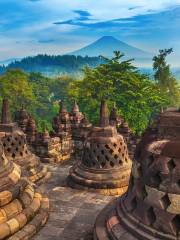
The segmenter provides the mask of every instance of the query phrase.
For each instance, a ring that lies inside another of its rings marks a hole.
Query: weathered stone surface
[[[40,157],[41,161],[47,163],[47,162],[52,163],[56,163],[60,162],[63,156],[62,155],[62,147],[60,138],[58,137],[53,136],[53,137],[50,136],[47,130],[46,130],[42,133],[40,133],[37,135],[35,143],[33,144],[33,148],[38,156]]]
[[[49,219],[46,225],[38,234],[33,237],[34,240],[74,240],[92,240],[93,234],[93,226],[97,215],[104,206],[112,199],[115,197],[109,196],[104,196],[97,193],[90,192],[82,190],[72,189],[67,186],[66,182],[66,178],[68,174],[69,170],[73,163],[73,160],[65,162],[60,165],[52,166],[54,165],[49,165],[50,170],[52,173],[52,178],[45,184],[41,184],[41,189],[47,193],[49,197],[50,201],[50,214]]]
[[[72,130],[76,129],[80,124],[84,116],[83,115],[80,111],[76,101],[74,101],[74,102],[70,116],[71,126]]]
[[[73,147],[72,136],[71,127],[70,116],[66,109],[63,101],[60,102],[60,107],[59,114],[53,119],[53,123],[52,126],[54,130],[53,134],[52,135],[53,137],[57,137],[59,138],[60,146],[60,150],[59,155],[60,153],[58,160],[60,161],[69,160],[73,151]]]
[[[17,130],[17,125],[16,123],[12,123],[11,116],[10,112],[8,99],[3,99],[2,107],[1,116],[0,128],[0,132],[4,131],[7,132],[11,132],[15,130]]]
[[[10,111],[9,106],[8,100],[7,99],[3,99],[2,108],[1,123],[2,124],[8,124],[12,122],[11,119]]]
[[[84,116],[79,125],[75,128],[74,129],[72,137],[74,146],[74,155],[75,159],[81,159],[83,154],[83,151],[84,143],[88,135],[92,129],[92,125],[85,116]]]
[[[102,235],[106,230],[108,233],[107,239],[129,239],[149,240],[154,239],[171,240],[175,240],[179,239],[180,229],[180,187],[179,183],[180,175],[180,152],[179,148],[180,144],[180,133],[172,134],[172,129],[176,129],[177,125],[177,118],[179,120],[180,112],[171,111],[162,114],[158,120],[158,127],[151,127],[142,138],[142,142],[137,150],[138,151],[135,156],[134,164],[129,187],[127,193],[122,196],[112,208],[116,210],[112,214],[105,211],[98,217],[94,231],[95,231],[94,239],[103,240]],[[116,230],[111,224],[112,217],[119,219],[116,223]],[[100,229],[98,222],[100,217],[103,221],[104,227]],[[166,122],[166,131],[164,128]]]
[[[27,176],[31,181],[36,182],[44,178],[48,175],[47,168],[43,166],[42,165],[39,158],[31,152],[27,144],[26,137],[24,133],[19,130],[12,133],[5,133],[0,135],[2,135],[1,140],[3,144],[4,150],[6,156],[9,160],[13,161],[22,167],[22,172],[23,176]]]
[[[40,194],[38,189],[34,189],[31,183],[26,179],[21,179],[21,171],[20,167],[10,160],[5,157],[3,146],[0,140],[0,239],[29,239],[39,230],[39,228],[45,224],[47,220],[49,207],[42,202],[46,201],[47,203],[47,198],[45,198]],[[30,221],[33,228],[27,232],[26,229],[29,225]],[[37,221],[41,213],[43,213],[43,218],[41,221]],[[25,231],[27,234],[23,234],[23,238],[20,238]],[[36,222],[36,225],[32,223]]]
[[[36,128],[36,123],[34,119],[30,116],[28,120],[25,133],[26,133],[27,140],[29,144],[31,144],[35,142],[36,138],[37,131]]]
[[[46,167],[42,166],[38,157],[32,153],[27,143],[27,139],[25,134],[22,131],[17,125],[16,123],[11,123],[10,121],[10,117],[5,117],[9,119],[5,125],[4,124],[0,124],[0,139],[2,142],[5,154],[8,159],[8,160],[13,161],[22,167],[22,174],[23,176],[27,176],[31,181],[36,182],[40,180],[44,179],[49,176]],[[5,112],[9,112],[9,105],[7,100],[5,100],[5,106],[1,107],[3,108]],[[23,112],[21,118],[24,117],[23,120],[26,116],[26,113],[24,113],[24,108],[20,111]],[[11,176],[15,181],[16,176],[13,171]],[[8,115],[7,113],[4,115]],[[31,118],[28,119],[31,120]],[[17,126],[15,127],[12,126]]]
[[[124,119],[117,114],[117,110],[115,106],[114,106],[111,111],[109,119],[110,125],[115,126],[117,129],[118,133],[122,135],[126,144],[127,144],[129,155],[131,159],[133,159],[137,143],[138,143],[138,140],[132,132],[132,131],[129,127],[127,123]]]
[[[98,191],[103,194],[112,195],[116,195],[121,194],[126,191],[129,182],[129,178],[131,167],[131,161],[129,157],[127,147],[124,141],[122,136],[117,134],[116,128],[108,124],[108,119],[107,110],[105,102],[102,102],[100,112],[101,115],[100,120],[100,127],[94,127],[88,135],[84,145],[83,152],[83,156],[81,160],[76,163],[70,171],[68,179],[70,186],[74,187],[87,189],[91,190]]]
[[[30,117],[28,113],[24,107],[23,105],[22,108],[17,112],[16,116],[16,120],[18,124],[18,126],[24,131],[22,132],[26,132],[27,125]]]

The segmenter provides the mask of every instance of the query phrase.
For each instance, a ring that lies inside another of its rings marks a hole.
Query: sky
[[[120,40],[146,51],[156,54],[159,49],[173,47],[174,51],[169,60],[174,66],[180,66],[180,0],[95,0],[4,0],[0,0],[0,61],[12,58],[20,58],[26,56],[31,56],[43,53],[52,54],[56,55],[71,52],[91,43],[99,38],[103,36],[114,36]]]

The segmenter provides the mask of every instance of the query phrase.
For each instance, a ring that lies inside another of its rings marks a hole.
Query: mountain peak
[[[113,40],[118,41],[115,37],[111,36],[105,36],[101,37],[98,41],[103,41],[101,40],[106,41],[112,41]]]
[[[152,55],[151,54],[140,49],[123,42],[112,36],[103,36],[94,42],[76,51],[71,53],[71,55],[79,56],[83,56],[96,57],[101,55],[107,57],[112,57],[114,51],[120,51],[120,52],[125,54],[125,58],[130,59],[134,58],[135,60],[140,59],[144,61],[146,59],[150,60],[152,59]]]

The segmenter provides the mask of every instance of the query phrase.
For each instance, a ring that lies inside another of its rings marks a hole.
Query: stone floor
[[[50,216],[48,221],[44,228],[34,237],[34,240],[92,240],[93,226],[97,215],[104,207],[113,197],[107,196],[103,196],[99,194],[69,188],[66,184],[66,178],[68,174],[70,168],[72,164],[71,162],[68,162],[58,166],[49,166],[50,171],[52,172],[52,176],[47,183],[41,185],[42,190],[47,194],[50,200]]]

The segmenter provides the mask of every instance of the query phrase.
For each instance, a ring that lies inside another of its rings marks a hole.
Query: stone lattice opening
[[[177,184],[180,189],[180,178],[177,183]]]
[[[171,201],[169,199],[168,194],[164,194],[166,195],[161,199],[161,203],[162,203],[164,209],[167,209],[168,207],[171,203]]]
[[[131,211],[134,211],[137,207],[137,200],[135,196],[131,202]]]
[[[153,164],[154,160],[154,156],[152,155],[150,155],[147,160],[147,167],[149,167]]]
[[[110,161],[111,168],[112,167],[114,167],[114,162]]]
[[[180,215],[176,215],[173,219],[172,221],[172,225],[174,230],[176,233],[177,236],[180,230]]]
[[[143,200],[149,195],[147,194],[145,186],[143,186],[141,190],[141,195]]]
[[[156,220],[156,216],[154,212],[153,207],[150,207],[147,211],[147,215],[148,225],[153,225],[154,224]]]
[[[175,162],[174,164],[174,159],[172,158],[167,164],[168,168],[170,172],[173,171],[173,170],[176,166]]]
[[[161,173],[157,173],[156,175],[151,178],[151,181],[154,187],[159,187],[162,181],[160,174]]]

